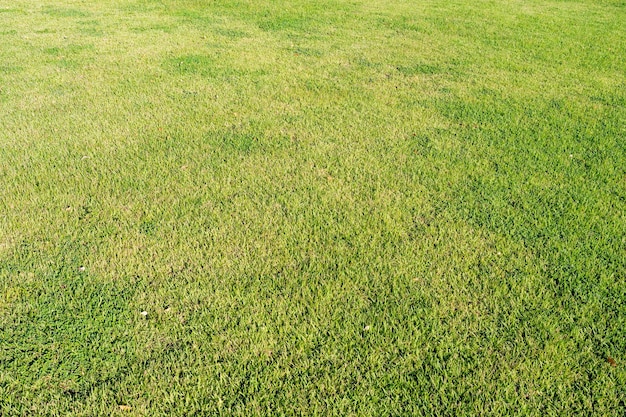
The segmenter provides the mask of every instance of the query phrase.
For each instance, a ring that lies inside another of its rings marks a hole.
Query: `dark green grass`
[[[626,411],[626,78],[626,6],[621,1],[520,2],[306,1],[59,1],[0,3],[0,415],[579,415],[622,416]]]

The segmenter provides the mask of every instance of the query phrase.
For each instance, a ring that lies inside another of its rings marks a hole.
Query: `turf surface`
[[[626,412],[626,13],[622,0],[539,1],[265,0],[54,0],[48,1],[0,0],[0,415],[372,415],[578,415],[623,416]]]

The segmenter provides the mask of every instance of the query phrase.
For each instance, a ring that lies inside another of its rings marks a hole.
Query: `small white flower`
[[[149,314],[148,313],[147,311],[142,311],[140,314],[145,317]]]
[[[84,266],[80,266],[79,269],[79,271],[83,272],[83,270],[84,272],[86,268]]]
[[[368,325],[367,324],[364,328],[365,331],[369,331],[370,330],[370,326]]]

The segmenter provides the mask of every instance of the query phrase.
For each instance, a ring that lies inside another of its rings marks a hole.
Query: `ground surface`
[[[4,415],[416,415],[625,415],[626,393],[626,2],[620,1],[400,1],[372,0],[270,1],[0,0],[0,413]]]

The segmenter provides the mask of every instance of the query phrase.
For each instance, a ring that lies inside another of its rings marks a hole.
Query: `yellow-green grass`
[[[231,0],[116,0],[50,1],[0,0],[0,415],[29,415],[577,415],[622,416],[626,411],[626,5],[620,0],[543,1]]]

